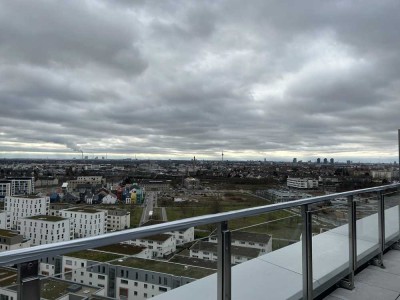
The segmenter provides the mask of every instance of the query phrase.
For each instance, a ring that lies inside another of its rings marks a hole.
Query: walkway
[[[400,251],[396,250],[392,250],[384,255],[384,260],[385,269],[374,266],[369,266],[361,272],[355,277],[355,289],[350,291],[342,288],[338,288],[325,298],[327,300],[337,300],[341,299],[358,300],[373,300],[377,299],[384,300],[391,300],[400,299]]]

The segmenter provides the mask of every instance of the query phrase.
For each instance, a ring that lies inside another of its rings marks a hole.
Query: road
[[[141,225],[149,220],[149,215],[150,211],[154,211],[154,208],[157,207],[157,192],[154,192],[150,191],[146,193],[146,199],[145,197],[144,207],[140,222],[139,226],[141,226]]]

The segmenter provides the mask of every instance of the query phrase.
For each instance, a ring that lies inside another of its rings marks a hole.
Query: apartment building
[[[131,244],[142,247],[148,248],[152,254],[151,257],[157,257],[162,258],[171,254],[176,251],[176,241],[174,236],[169,234],[158,234],[156,235],[150,236],[140,239],[128,241],[125,243]]]
[[[106,233],[107,231],[108,214],[106,210],[100,210],[89,208],[71,208],[69,209],[60,210],[59,213],[60,217],[71,219],[71,226],[74,232],[74,238],[79,238],[93,236],[101,235]]]
[[[231,245],[234,246],[250,248],[260,250],[260,254],[264,254],[272,251],[272,237],[266,234],[256,233],[241,231],[233,231],[231,234]],[[211,236],[208,241],[215,244],[219,241],[216,236]]]
[[[73,230],[71,227],[71,221],[72,220],[57,216],[42,215],[38,215],[20,219],[18,227],[19,233],[25,237],[25,238],[30,239],[33,246],[37,245],[48,244],[57,242],[66,241],[70,240],[73,236]]]
[[[5,179],[12,182],[11,183],[11,196],[18,195],[29,195],[34,193],[35,191],[35,181],[34,177],[9,177]]]
[[[11,213],[8,211],[0,211],[0,229],[10,229],[11,225]]]
[[[17,233],[13,231],[8,230],[0,229],[0,252],[17,249],[30,247],[31,245],[31,241],[24,238],[23,235]]]
[[[217,243],[209,242],[199,241],[193,245],[190,249],[190,257],[197,258],[205,260],[218,261],[218,247]],[[257,257],[263,253],[258,249],[239,246],[231,246],[231,260],[232,264],[238,264],[249,260]]]
[[[176,241],[176,245],[180,245],[194,241],[194,227],[190,227],[188,228],[175,231],[166,232],[166,234],[168,234],[173,235]],[[146,226],[158,224],[165,223],[165,221],[157,220],[150,220],[145,223],[141,225]]]
[[[191,282],[195,279],[198,279],[209,275],[216,272],[215,270],[154,260],[150,260],[132,257],[126,258],[120,256],[116,253],[108,253],[92,251],[89,250],[62,257],[61,268],[63,272],[63,278],[78,283],[100,288],[104,288],[104,296],[120,299],[135,300],[140,300],[154,297],[163,293]]]
[[[11,181],[7,180],[1,180],[0,183],[0,199],[11,195]]]
[[[130,228],[130,212],[120,209],[109,209],[108,211],[107,224],[107,231],[115,231],[122,230]]]
[[[28,217],[38,215],[48,215],[50,202],[50,197],[41,197],[30,195],[24,196],[6,196],[4,202],[4,210],[10,213],[10,229],[17,229],[18,224],[18,220]]]
[[[310,178],[293,178],[289,177],[288,179],[287,177],[287,186],[290,187],[301,189],[311,189],[318,188],[318,180]]]

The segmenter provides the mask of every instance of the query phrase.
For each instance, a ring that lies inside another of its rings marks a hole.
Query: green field
[[[136,206],[130,209],[130,224],[131,228],[136,227],[138,226],[140,221],[143,210],[143,208],[138,206]]]
[[[172,204],[166,208],[167,212],[168,221],[221,212],[225,212],[259,206],[271,204],[271,202],[246,193],[234,192],[226,192],[217,197],[209,197],[199,196],[191,198],[190,201],[177,204]],[[252,217],[237,219],[229,221],[229,228],[233,230],[245,228],[245,231],[270,234],[271,236],[290,240],[299,239],[301,231],[301,219],[298,215],[286,210],[278,211]],[[207,225],[197,228],[204,231],[197,232],[197,237],[202,237],[208,235],[216,228],[212,225]]]

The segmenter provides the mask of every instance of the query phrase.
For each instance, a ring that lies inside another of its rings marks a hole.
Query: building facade
[[[93,236],[101,235],[107,233],[107,225],[108,215],[107,211],[88,208],[69,208],[71,209],[60,210],[59,213],[60,217],[71,219],[71,226],[74,232],[74,238],[79,238]]]
[[[16,229],[18,225],[18,220],[27,217],[38,215],[47,215],[49,211],[50,199],[49,197],[25,196],[6,196],[5,201],[4,210],[10,213],[10,229]]]

